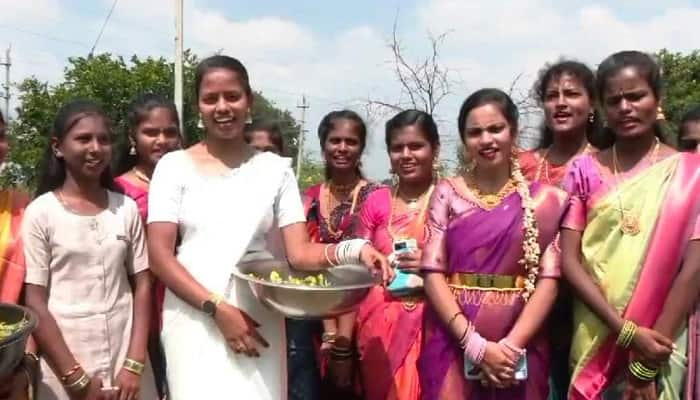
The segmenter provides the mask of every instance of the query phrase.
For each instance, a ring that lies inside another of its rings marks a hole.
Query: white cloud
[[[60,7],[57,0],[0,0],[0,23],[5,23],[9,22],[23,25],[27,22],[33,24],[37,24],[55,20],[60,17]]]

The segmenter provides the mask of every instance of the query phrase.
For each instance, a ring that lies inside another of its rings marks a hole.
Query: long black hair
[[[132,169],[138,162],[138,154],[130,154],[131,143],[129,139],[136,141],[136,133],[139,126],[142,123],[149,117],[151,111],[158,108],[163,108],[168,110],[175,125],[179,127],[179,116],[175,104],[171,101],[162,96],[155,94],[146,94],[134,100],[130,105],[127,114],[127,128],[126,135],[127,139],[122,147],[114,174],[118,176]]]
[[[639,51],[622,51],[613,54],[605,59],[599,66],[596,75],[596,88],[598,93],[600,105],[604,105],[604,98],[605,88],[611,78],[622,70],[630,67],[635,69],[639,73],[640,77],[646,81],[657,101],[660,102],[661,98],[663,85],[660,67],[650,55]],[[613,145],[616,139],[615,131],[607,127],[603,131],[600,149],[609,147]],[[667,142],[661,125],[658,120],[654,124],[653,128],[655,136],[663,143]]]
[[[434,150],[440,146],[440,139],[437,126],[432,116],[424,111],[410,109],[399,112],[386,123],[385,130],[385,141],[388,151],[395,134],[401,129],[410,126],[416,125]]]
[[[497,106],[510,126],[511,135],[516,136],[518,131],[518,125],[519,113],[517,107],[509,95],[499,89],[493,88],[485,88],[476,91],[469,96],[463,103],[460,109],[457,121],[461,141],[465,144],[465,136],[466,120],[470,112],[474,109],[487,104],[492,104]]]
[[[318,137],[322,151],[329,135],[336,127],[337,121],[346,120],[354,122],[356,126],[360,145],[360,157],[362,154],[366,146],[367,127],[361,117],[356,112],[349,110],[342,110],[338,111],[333,111],[325,115],[321,121],[318,128]],[[330,179],[330,171],[326,165],[325,172],[326,179]],[[356,168],[356,173],[361,177],[363,176],[359,164]]]
[[[56,138],[59,143],[63,141],[71,129],[77,125],[82,118],[91,117],[97,117],[102,119],[109,130],[111,130],[111,122],[109,118],[98,104],[90,100],[73,100],[65,104],[60,108],[55,118],[50,138]],[[39,196],[50,191],[57,189],[65,182],[66,174],[65,162],[62,158],[58,158],[54,152],[49,139],[46,146],[42,169],[41,169],[39,182],[35,196]],[[114,182],[109,163],[100,177],[100,185],[105,188],[114,191],[119,191]]]
[[[562,60],[554,64],[547,65],[539,72],[539,76],[533,88],[533,93],[542,108],[545,100],[547,88],[552,80],[559,79],[564,75],[568,75],[580,81],[590,100],[593,111],[593,118],[587,121],[586,132],[587,141],[597,147],[600,141],[602,125],[599,110],[594,106],[597,98],[595,75],[591,69],[583,63],[572,60]],[[546,121],[542,122],[540,139],[537,148],[546,148],[552,145],[554,135],[551,129],[547,126]]]

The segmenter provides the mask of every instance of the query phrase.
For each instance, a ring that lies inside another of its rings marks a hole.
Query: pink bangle
[[[481,363],[485,354],[487,340],[480,335],[476,330],[473,330],[468,336],[466,340],[466,345],[464,351],[464,356],[468,359],[473,363],[477,365]]]

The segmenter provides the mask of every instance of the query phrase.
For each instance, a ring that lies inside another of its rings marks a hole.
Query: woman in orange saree
[[[421,348],[424,299],[422,280],[417,274],[422,254],[421,249],[426,238],[426,218],[429,199],[434,187],[440,143],[437,127],[432,117],[423,111],[406,110],[393,117],[386,125],[386,143],[395,180],[393,195],[388,194],[379,200],[368,204],[361,212],[360,236],[372,241],[376,248],[389,256],[398,272],[396,280],[387,288],[375,286],[358,311],[357,322],[357,341],[365,400],[417,400],[421,398],[420,382],[417,363]]]
[[[570,361],[573,371],[569,399],[694,399],[696,343],[692,311],[700,286],[700,158],[691,154],[679,154],[660,142],[656,121],[661,83],[659,68],[649,56],[638,51],[615,53],[600,64],[597,77],[613,146],[601,152],[583,156],[575,161],[565,183],[572,193],[571,207],[562,229],[563,272],[580,298],[574,306],[574,333]]]
[[[24,210],[29,202],[29,197],[25,193],[7,188],[2,188],[0,192],[0,302],[13,303],[19,303],[26,271],[25,266],[19,231]],[[27,376],[21,367],[12,379],[6,379],[6,377],[0,377],[0,400],[9,396],[22,396],[28,385]],[[2,165],[7,155],[9,148],[5,121],[0,113],[0,165]],[[34,360],[31,355],[27,357],[27,363]],[[34,347],[33,342],[28,345]]]

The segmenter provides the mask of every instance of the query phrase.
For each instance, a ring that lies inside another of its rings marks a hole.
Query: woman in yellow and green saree
[[[599,152],[585,155],[575,160],[564,184],[572,195],[571,206],[563,225],[561,236],[564,275],[579,296],[574,306],[574,331],[570,362],[573,371],[569,399],[693,399],[695,380],[695,322],[692,316],[700,285],[700,156],[678,152],[662,143],[656,120],[661,87],[659,66],[647,55],[633,50],[614,54],[600,64],[597,75],[597,84],[608,126],[610,147]]]

